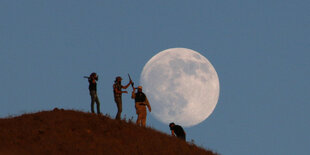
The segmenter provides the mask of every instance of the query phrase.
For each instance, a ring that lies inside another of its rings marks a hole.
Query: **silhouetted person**
[[[172,122],[172,123],[169,124],[170,130],[171,130],[171,134],[174,136],[176,136],[181,139],[185,141],[186,141],[186,134],[182,127],[179,125],[174,125],[176,124]]]
[[[135,93],[135,87],[133,90],[132,94],[132,98],[135,99],[135,103],[136,113],[138,115],[136,123],[137,125],[145,127],[146,125],[146,119],[147,115],[146,106],[148,107],[149,112],[151,112],[151,107],[148,100],[146,96],[142,91],[142,86],[140,86],[138,87],[138,91],[139,92]]]
[[[100,111],[100,104],[99,99],[97,95],[97,85],[96,81],[98,81],[98,77],[96,73],[94,72],[92,73],[91,74],[89,78],[88,76],[89,88],[91,99],[91,112],[94,113],[94,104],[96,101],[97,109],[97,113],[100,114],[101,114]]]
[[[122,94],[125,93],[129,93],[126,91],[122,91],[122,89],[127,89],[128,87],[132,82],[133,81],[129,81],[129,82],[126,86],[122,86],[121,83],[122,79],[119,75],[117,78],[116,76],[115,83],[113,85],[114,99],[118,109],[118,111],[116,115],[116,118],[114,119],[120,120],[121,116],[122,108]]]

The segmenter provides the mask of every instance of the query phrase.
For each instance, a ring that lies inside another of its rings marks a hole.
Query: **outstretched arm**
[[[122,91],[118,89],[117,90],[117,86],[116,88],[114,84],[113,86],[113,90],[114,88],[115,93],[120,94],[125,93],[129,93],[126,91]]]

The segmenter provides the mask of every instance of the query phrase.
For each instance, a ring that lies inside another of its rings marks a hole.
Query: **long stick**
[[[132,82],[131,85],[134,91],[134,82]],[[129,80],[132,81],[131,77],[130,76],[128,72],[128,74]]]

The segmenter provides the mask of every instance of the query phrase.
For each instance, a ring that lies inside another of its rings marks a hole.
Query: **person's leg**
[[[139,117],[138,120],[139,118],[138,123],[139,126],[143,126],[143,115],[141,113],[137,116]]]
[[[139,107],[138,103],[135,103],[135,107],[137,116],[136,125],[140,124],[139,123],[139,112],[138,105]]]
[[[142,125],[142,117],[141,106],[138,105],[137,108],[137,113],[138,115],[136,124],[140,126]]]
[[[136,125],[140,125],[141,117],[140,119],[141,115],[140,114],[136,114],[139,116],[137,116]]]
[[[122,105],[122,101],[121,97],[117,97],[116,99],[115,97],[115,103],[116,101],[118,111],[116,115],[115,119],[120,120],[121,119]]]
[[[100,109],[100,103],[97,93],[96,94],[96,101],[95,99],[97,106],[97,114],[101,114]]]
[[[183,139],[182,140],[186,141],[186,139],[185,135],[181,135],[177,138]]]
[[[95,99],[95,95],[94,91],[90,91],[91,101],[91,112],[94,113],[94,105]]]
[[[142,114],[141,122],[143,127],[147,126],[146,125],[146,119],[147,113],[146,112],[146,108],[144,107],[143,111],[142,109],[142,113],[141,116]]]

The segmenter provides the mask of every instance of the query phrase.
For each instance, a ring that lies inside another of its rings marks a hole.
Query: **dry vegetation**
[[[0,154],[109,154],[113,155],[118,154],[193,154],[203,154],[210,155],[215,154],[210,151],[198,147],[162,133],[150,128],[139,127],[129,122],[123,121],[117,121],[106,116],[100,116],[93,114],[69,110],[60,110],[56,108],[52,111],[45,111],[32,114],[27,114],[17,117],[0,119]]]

